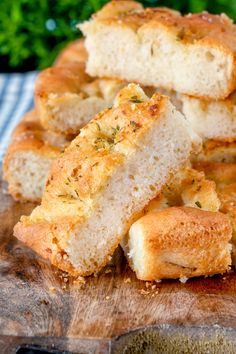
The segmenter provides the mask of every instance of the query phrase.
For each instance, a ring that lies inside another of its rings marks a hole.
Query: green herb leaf
[[[202,208],[202,206],[200,202],[198,201],[196,201],[195,204],[198,208]]]

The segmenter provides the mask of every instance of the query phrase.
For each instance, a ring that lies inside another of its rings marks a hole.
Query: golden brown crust
[[[116,1],[112,1],[107,5],[105,5],[101,11],[94,15],[96,21],[119,26],[129,26],[137,30],[145,26],[154,27],[162,27],[174,34],[178,40],[180,40],[187,44],[188,43],[194,43],[209,44],[219,46],[230,52],[236,53],[236,42],[235,38],[236,30],[236,26],[231,19],[224,14],[219,15],[215,15],[204,12],[196,14],[190,14],[183,16],[178,12],[167,8],[149,8],[143,9],[135,2],[129,1],[129,7],[122,3],[122,7],[117,12],[117,5]],[[106,12],[107,16],[103,16]]]
[[[57,67],[53,67],[43,70],[39,75],[36,81],[35,86],[35,105],[36,111],[40,119],[41,123],[45,129],[56,130],[55,126],[50,123],[53,118],[53,110],[60,109],[60,102],[57,103],[58,107],[52,107],[49,103],[50,98],[57,98],[58,100],[63,99],[65,95],[69,95],[73,94],[78,95],[78,99],[82,99],[86,97],[84,93],[81,89],[83,85],[88,83],[92,80],[85,72],[85,67],[84,63],[78,62],[74,62],[69,65],[62,65]],[[70,130],[64,133],[72,133]]]
[[[217,189],[217,194],[219,198],[221,203],[220,207],[220,211],[228,215],[230,219],[233,229],[233,233],[232,242],[234,246],[232,254],[233,260],[233,264],[236,265],[236,247],[235,249],[236,241],[236,164],[230,163],[226,163],[201,161],[194,163],[194,167],[199,170],[204,171],[205,175],[211,180],[215,181]]]
[[[54,235],[55,231],[55,226],[51,225],[48,223],[43,221],[36,224],[31,225],[27,225],[27,228],[22,228],[20,223],[17,224],[14,229],[14,233],[17,234],[17,238],[35,251],[44,258],[48,260],[55,266],[69,273],[73,276],[76,275],[76,271],[70,262],[67,255],[63,249],[59,246],[57,239]],[[65,227],[69,228],[68,221]],[[24,217],[22,217],[22,222],[24,222]]]
[[[84,39],[81,39],[74,41],[66,46],[61,52],[57,58],[55,64],[55,66],[61,66],[69,64],[72,62],[80,62],[85,63],[87,60],[87,52],[84,46]]]
[[[72,276],[79,276],[77,275],[87,276],[91,275],[91,271],[81,273],[76,269],[74,267],[71,263],[68,255],[65,251],[65,247],[67,240],[65,237],[65,229],[69,239],[69,233],[73,232],[75,225],[74,220],[68,221],[68,218],[57,223],[57,225],[51,223],[46,221],[40,221],[31,225],[25,216],[21,217],[21,223],[17,223],[14,228],[14,235],[21,241],[36,252],[38,254],[51,262],[51,264],[68,273]],[[111,254],[104,258],[103,264],[97,269],[97,272],[107,264],[111,259],[111,257],[115,251],[117,246],[111,249]]]
[[[176,11],[166,8],[148,8],[144,9],[136,2],[128,1],[126,7],[126,1],[112,1],[103,7],[103,9],[93,16],[95,24],[99,27],[99,24],[104,24],[109,26],[126,27],[132,28],[135,32],[139,31],[140,33],[148,28],[160,28],[172,36],[185,45],[192,44],[202,46],[217,48],[224,54],[228,55],[232,62],[234,68],[228,83],[227,88],[218,98],[226,98],[236,87],[236,26],[231,19],[224,14],[219,15],[215,15],[204,12],[196,14],[190,14],[183,16]],[[207,95],[202,95],[203,98],[207,98]],[[201,93],[196,94],[201,98]]]
[[[40,151],[41,154],[57,156],[60,151],[64,150],[65,146],[69,144],[70,139],[59,134],[53,133],[49,133],[45,131],[38,120],[37,115],[35,111],[31,111],[23,117],[21,122],[17,125],[12,134],[11,141],[7,151],[4,164],[7,164],[7,160],[17,151],[22,150],[31,150]]]
[[[3,163],[3,176],[5,180],[9,182],[9,187],[8,185],[9,192],[15,200],[20,201],[28,201],[29,198],[25,199],[24,195],[19,195],[18,189],[14,184],[10,182],[12,175],[10,167],[11,162],[18,153],[25,152],[31,152],[39,156],[47,158],[52,160],[56,158],[59,154],[69,143],[72,138],[68,137],[68,138],[58,134],[45,131],[42,127],[38,119],[37,115],[35,111],[32,111],[27,113],[22,119],[20,123],[17,125],[12,134],[10,143],[6,152]]]
[[[197,161],[201,161],[229,163],[235,163],[236,161],[236,141],[232,139],[222,140],[217,140],[212,139],[205,141],[202,146],[202,150],[197,155],[193,155],[192,158],[192,162],[194,163]]]
[[[197,161],[193,163],[193,167],[199,171],[204,171],[205,174],[207,178],[216,182],[217,185],[222,184],[228,184],[236,182],[236,164],[230,163],[217,162],[209,161]]]
[[[125,88],[116,100],[114,108],[105,110],[82,129],[80,133],[62,155],[53,163],[46,186],[41,205],[34,210],[30,217],[23,217],[14,230],[15,236],[32,247],[41,255],[50,259],[53,264],[65,270],[74,272],[68,265],[68,259],[65,265],[63,257],[58,263],[57,256],[59,249],[65,250],[72,231],[86,220],[96,208],[96,197],[101,191],[110,177],[127,156],[134,151],[143,135],[152,127],[154,122],[160,118],[169,101],[167,97],[156,94],[148,101],[142,90],[131,84]],[[52,239],[57,246],[52,253],[46,251],[51,245]],[[38,239],[44,241],[43,245],[38,245]],[[43,235],[50,235],[45,239]],[[106,260],[113,254],[109,254]]]
[[[144,280],[152,280],[166,278],[170,278],[191,277],[203,275],[209,275],[218,273],[222,273],[228,270],[231,263],[230,248],[229,242],[232,236],[232,229],[228,217],[221,213],[209,212],[193,208],[179,207],[174,207],[155,212],[149,213],[136,222],[136,230],[139,229],[143,236],[143,252],[145,259],[145,270],[143,275],[138,273],[138,277]],[[137,233],[137,237],[141,237],[140,233]]]
[[[124,81],[111,79],[98,79],[88,76],[85,72],[85,64],[80,62],[72,62],[65,65],[61,65],[56,67],[52,67],[42,71],[37,78],[35,85],[35,103],[37,113],[44,128],[53,131],[63,134],[72,134],[77,135],[81,127],[87,123],[97,113],[101,110],[111,105],[117,92],[126,85]]]
[[[219,185],[217,189],[218,195],[221,202],[221,211],[226,214],[227,214],[230,219],[232,225],[233,231],[232,244],[233,242],[234,248],[236,245],[236,182],[226,185]],[[234,249],[233,251],[234,265],[236,265],[236,255],[235,248]]]

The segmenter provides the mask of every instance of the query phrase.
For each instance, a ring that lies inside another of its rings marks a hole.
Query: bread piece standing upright
[[[206,98],[219,99],[227,97],[236,87],[236,25],[225,15],[212,15],[207,13],[193,14],[182,16],[177,12],[166,8],[153,8],[143,9],[139,3],[132,1],[111,1],[89,21],[79,25],[86,38],[85,43],[88,53],[87,72],[93,76],[118,78],[137,82],[143,85],[161,87],[194,96]]]
[[[196,208],[182,207],[172,207],[163,210],[149,213],[138,220],[131,226],[127,243],[128,258],[131,266],[139,279],[146,280],[155,280],[167,278],[187,278],[197,276],[223,273],[228,270],[231,263],[231,244],[229,243],[232,236],[232,229],[228,217],[221,213],[205,211]]]
[[[203,140],[211,139],[225,141],[230,140],[236,140],[236,92],[234,91],[227,99],[223,100],[209,100],[192,97],[183,94],[181,98],[182,102],[182,111],[190,122],[197,134],[201,136]]]
[[[10,143],[4,158],[3,169],[3,177],[8,183],[8,191],[16,201],[26,202],[24,201],[39,202],[41,199],[45,185],[49,169],[52,162],[69,143],[71,139],[62,135],[45,131],[42,127],[34,110],[24,116],[22,120],[13,131]]]
[[[54,162],[48,179],[41,205],[35,209],[29,217],[22,217],[20,222],[15,226],[14,233],[16,237],[24,242],[44,257],[49,259],[56,266],[75,275],[87,275],[97,272],[106,264],[132,223],[138,218],[146,204],[156,196],[171,174],[178,170],[185,162],[194,146],[198,146],[200,141],[184,118],[170,102],[168,97],[155,94],[149,99],[138,85],[130,84],[119,93],[112,108],[104,110],[82,129],[79,135],[72,142],[63,155]]]

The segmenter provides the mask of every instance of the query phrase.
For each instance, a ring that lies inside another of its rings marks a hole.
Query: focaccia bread
[[[116,98],[113,108],[106,109],[81,130],[80,134],[72,142],[61,157],[54,161],[47,182],[41,205],[35,209],[29,217],[24,216],[14,229],[14,235],[58,267],[75,275],[88,275],[99,271],[108,261],[130,226],[139,216],[148,202],[156,196],[168,179],[171,173],[175,173],[187,160],[192,149],[199,148],[200,140],[195,134],[182,115],[176,110],[167,97],[155,93],[150,100],[138,85],[130,84],[121,91]]]
[[[217,186],[221,185],[225,185],[233,183],[236,183],[236,164],[234,163],[228,163],[212,161],[197,161],[193,163],[193,167],[197,170],[199,171],[203,171],[206,177],[210,180],[216,181],[215,182]]]
[[[215,257],[216,247],[220,248],[223,244],[213,245],[213,241],[208,244],[208,238],[212,236],[211,231],[215,240],[218,238],[218,242],[226,224],[222,228],[218,228],[222,220],[222,216],[218,213],[220,206],[220,201],[216,191],[216,186],[213,181],[207,180],[203,172],[195,170],[188,166],[184,166],[178,173],[173,176],[170,180],[163,188],[160,194],[146,206],[143,213],[147,216],[142,217],[132,225],[129,233],[123,240],[122,245],[129,263],[139,279],[146,280],[153,280],[165,278],[172,278],[191,277],[209,274],[210,266],[207,262],[207,258],[210,254],[209,263]],[[221,272],[228,269],[230,257],[229,258],[230,246],[228,244],[227,249],[221,261],[221,256],[217,257],[216,262],[212,268],[212,274]],[[201,218],[205,219],[207,215],[209,222],[209,226],[206,222],[201,222]],[[169,224],[164,233],[166,223],[169,216]],[[204,248],[210,245],[211,249],[207,252]],[[192,230],[193,234],[189,236],[189,231],[193,225]],[[180,240],[182,231],[183,234],[182,245]],[[196,208],[199,212],[192,211],[192,208]],[[228,238],[231,234],[228,230]],[[169,261],[173,256],[173,262]],[[211,213],[205,214],[206,211]],[[187,211],[187,218],[185,211]],[[170,244],[170,237],[172,241]],[[165,213],[162,212],[166,209]]]
[[[220,202],[220,211],[228,215],[231,221],[233,230],[232,242],[233,246],[232,257],[233,255],[233,264],[236,265],[236,164],[230,163],[219,162],[211,161],[199,161],[194,163],[194,167],[199,171],[203,171],[208,179],[213,180],[216,184],[217,195],[218,195]]]
[[[93,76],[118,78],[139,83],[145,85],[172,89],[178,92],[199,97],[217,99],[225,99],[236,87],[236,62],[235,58],[236,48],[236,27],[231,20],[225,14],[219,15],[212,15],[205,12],[198,14],[189,14],[182,17],[178,12],[165,8],[151,8],[143,9],[140,3],[132,1],[111,1],[89,21],[78,26],[86,37],[85,44],[88,53],[87,72]]]
[[[236,92],[233,92],[227,99],[214,101],[215,100],[206,100],[188,96],[183,94],[181,98],[182,102],[182,110],[186,117],[190,122],[196,132],[201,136],[203,140],[213,139],[219,141],[236,140]]]
[[[21,121],[13,131],[10,143],[4,158],[3,167],[3,177],[8,183],[8,191],[16,201],[26,202],[24,201],[39,202],[41,199],[49,169],[52,162],[69,143],[71,139],[55,133],[45,131],[38,120],[36,113],[33,111],[26,114]]]
[[[215,182],[206,178],[205,174],[200,169],[199,171],[188,166],[185,166],[173,176],[172,175],[170,179],[162,189],[161,193],[155,198],[145,207],[144,212],[145,214],[154,211],[174,206],[180,206],[193,207],[198,208],[202,210],[215,212],[219,211],[220,205],[220,201],[217,195]]]
[[[123,81],[108,79],[94,79],[88,76],[85,72],[85,68],[84,63],[75,61],[62,66],[52,67],[42,71],[37,78],[35,86],[35,104],[37,113],[44,128],[53,131],[63,134],[78,134],[79,130],[92,119],[95,114],[112,105],[115,96],[120,89],[126,85]]]
[[[209,161],[216,162],[231,163],[235,163],[236,161],[236,142],[235,140],[231,141],[231,140],[226,141],[218,140],[208,140],[202,143],[202,150],[198,153],[197,154],[193,154],[191,158],[193,162],[200,161]]]
[[[210,275],[226,272],[231,264],[231,247],[230,240],[232,236],[232,228],[229,220],[227,216],[221,213],[204,211],[196,208],[180,207],[173,207],[149,213],[141,218],[132,225],[130,229],[127,244],[127,250],[129,262],[139,279],[150,281],[168,278],[184,278],[183,280],[192,277],[204,275]]]

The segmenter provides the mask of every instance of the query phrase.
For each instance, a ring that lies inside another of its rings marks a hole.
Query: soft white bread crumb
[[[236,87],[236,64],[235,60],[236,46],[236,27],[226,15],[212,15],[207,13],[191,14],[182,17],[178,12],[165,8],[142,9],[141,5],[136,2],[128,1],[111,1],[89,21],[78,25],[86,38],[85,43],[88,54],[87,72],[93,76],[119,78],[149,86],[162,87],[195,96],[209,98],[218,99],[227,97]]]
[[[209,275],[226,272],[231,264],[231,245],[229,242],[232,236],[232,229],[228,217],[221,213],[204,211],[195,208],[179,207],[172,207],[160,211],[152,212],[142,217],[131,226],[129,233],[127,244],[127,250],[129,262],[139,279],[150,281],[157,279],[191,277],[205,275]]]
[[[168,179],[171,173],[175,173],[185,162],[188,158],[193,146],[200,144],[200,139],[194,134],[181,113],[176,110],[167,97],[156,94],[149,100],[139,86],[131,84],[121,90],[116,99],[114,107],[102,112],[82,129],[80,133],[61,156],[53,163],[46,186],[41,205],[35,209],[29,217],[22,217],[20,222],[14,227],[14,235],[60,268],[77,275],[88,275],[98,271],[108,262],[114,251],[131,225],[139,216],[148,202],[156,196]]]
[[[202,138],[204,140],[212,139],[217,140],[227,140],[232,139],[236,140],[236,96],[235,91],[230,97],[224,100],[219,100],[217,101],[200,99],[184,95],[181,97],[182,103],[182,110],[186,117],[190,122],[193,128]]]
[[[69,142],[65,137],[55,133],[46,132],[39,123],[37,116],[34,111],[33,111],[26,114],[13,132],[10,144],[5,155],[3,165],[4,178],[8,183],[8,190],[14,199],[21,202],[29,201],[34,202],[39,202],[41,199],[49,169],[53,160],[56,158]]]
[[[120,89],[126,85],[123,81],[108,79],[93,79],[86,74],[84,64],[80,62],[73,62],[62,66],[54,67],[43,70],[39,75],[36,81],[35,88],[35,100],[36,110],[39,117],[44,128],[63,134],[78,134],[79,130],[93,118],[93,116],[105,108],[111,106],[116,95]]]

